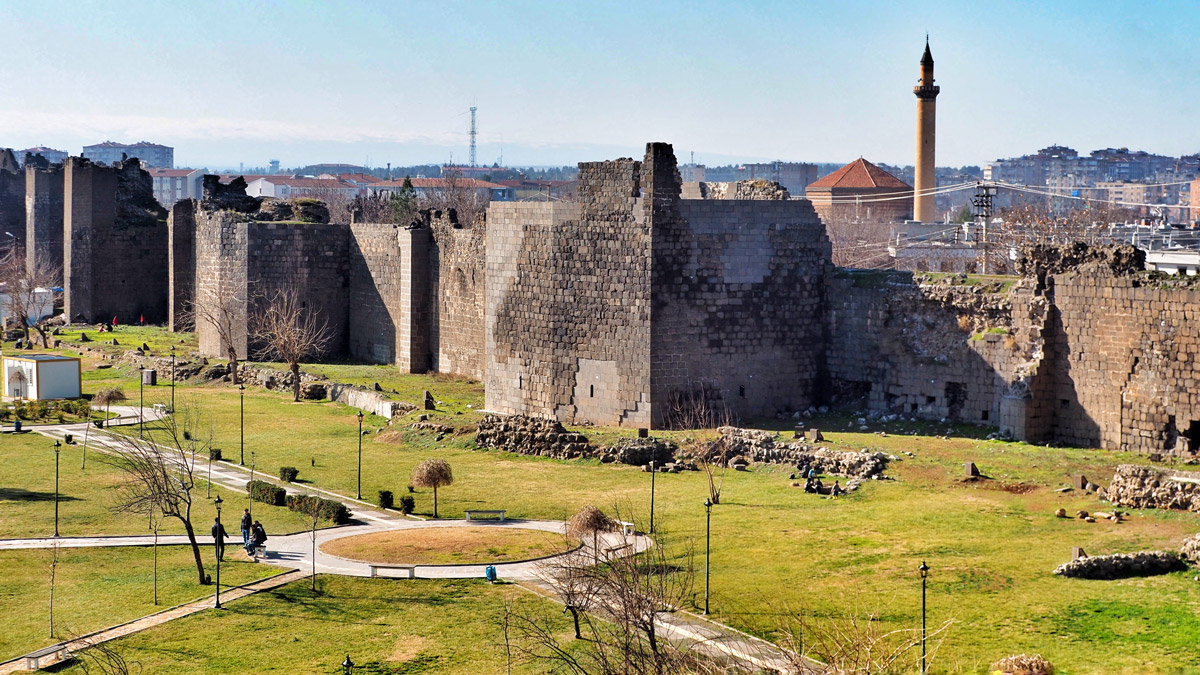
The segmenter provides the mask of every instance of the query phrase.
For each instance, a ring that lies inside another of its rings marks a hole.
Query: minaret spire
[[[935,196],[931,193],[936,189],[935,166],[935,139],[936,133],[935,122],[936,100],[941,88],[934,84],[934,63],[929,44],[928,34],[926,34],[926,45],[920,64],[920,78],[918,86],[914,87],[913,91],[918,100],[917,107],[917,130],[916,157],[914,181],[915,194],[914,201],[914,219],[921,222],[934,222],[936,218],[936,205]]]

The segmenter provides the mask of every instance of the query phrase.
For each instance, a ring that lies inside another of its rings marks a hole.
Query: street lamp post
[[[364,415],[362,411],[360,410],[357,415],[358,421],[358,450],[357,493],[357,499],[361,500],[361,484],[362,452],[362,426]]]
[[[343,674],[346,675],[351,675],[354,664],[351,660],[348,654],[342,664]]]
[[[705,564],[705,584],[704,615],[709,615],[709,592],[710,570],[711,528],[711,512],[712,504],[711,500],[707,499],[704,504],[706,511],[706,541]]]
[[[252,456],[251,467],[251,484],[253,484],[256,461],[256,455],[255,451],[250,452]],[[248,509],[252,520],[253,517],[252,512],[253,506],[252,487],[248,491]]]
[[[920,673],[923,675],[926,673],[926,587],[929,568],[923,560],[918,569],[922,582],[922,615],[921,638],[921,664]]]
[[[139,438],[144,438],[144,394],[145,368],[140,368],[139,373]]]
[[[220,567],[221,557],[219,554],[219,545],[214,537],[214,553],[217,560],[216,565],[216,577],[215,600],[214,608],[221,609],[220,598]],[[217,525],[220,526],[220,520],[221,508],[223,501],[219,494],[214,501],[217,516]],[[218,532],[220,531],[218,526]]]
[[[174,413],[175,409],[175,390],[176,368],[176,349],[173,344],[170,349],[171,357],[171,412]]]
[[[244,456],[244,393],[245,389],[244,384],[239,384],[240,408],[240,465],[245,467]]]
[[[655,479],[656,469],[654,459],[650,460],[648,465],[651,473],[651,485],[649,525],[649,532],[654,533]]]
[[[55,509],[54,537],[59,537],[59,483],[59,461],[61,446],[61,442],[56,440],[54,444],[55,458],[55,499],[54,503]]]

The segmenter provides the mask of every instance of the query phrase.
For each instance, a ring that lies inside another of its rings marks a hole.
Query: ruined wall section
[[[342,224],[256,220],[247,223],[247,289],[252,315],[255,307],[263,307],[277,291],[293,289],[299,294],[302,308],[315,313],[330,329],[332,335],[325,352],[333,354],[345,353],[348,345],[349,291],[349,226]]]
[[[429,251],[430,290],[429,305],[431,314],[430,333],[434,347],[432,369],[437,372],[463,375],[482,380],[484,376],[485,362],[484,346],[485,342],[486,266],[486,229],[483,222],[464,227],[451,222],[449,218],[431,214],[432,245]]]
[[[1052,294],[1055,311],[1053,323],[1057,338],[1054,351],[1055,400],[1050,402],[1054,409],[1056,440],[1067,444],[1155,454],[1170,453],[1189,455],[1200,451],[1200,375],[1196,374],[1200,354],[1200,292],[1188,282],[1143,275],[1115,275],[1100,268],[1052,275],[1048,280],[1048,293]]]
[[[196,200],[186,199],[175,203],[170,211],[167,224],[168,229],[169,283],[168,329],[173,332],[194,330],[193,304],[195,297],[196,269],[196,225],[195,220]]]
[[[581,164],[579,203],[496,203],[488,211],[486,251],[486,408],[496,412],[554,418],[573,424],[586,420],[605,425],[648,426],[650,422],[650,228],[639,204],[641,164],[628,158],[614,161]]]
[[[194,214],[195,234],[195,300],[197,304],[195,327],[198,339],[200,353],[205,356],[223,358],[227,357],[229,343],[222,339],[222,333],[228,333],[239,359],[246,359],[248,350],[246,324],[248,317],[247,307],[248,291],[248,227],[250,218],[247,214],[226,210],[210,210],[198,207]]]
[[[143,316],[147,323],[161,323],[167,321],[169,258],[165,210],[154,200],[150,176],[133,159],[112,168],[94,164],[84,158],[69,158],[64,171],[64,303],[67,316],[73,321],[92,323],[117,318],[120,323],[137,323]]]
[[[393,364],[415,373],[427,372],[430,366],[429,317],[429,252],[431,236],[428,228],[405,228],[390,224],[357,223],[350,225],[349,258],[350,287],[349,348],[351,356],[371,362]]]
[[[27,260],[27,269],[32,269],[39,256],[61,271],[63,267],[64,245],[63,235],[64,219],[64,173],[62,164],[55,164],[44,167],[32,162],[25,166],[25,240]]]
[[[6,163],[0,170],[0,238],[5,240],[3,245],[7,246],[7,241],[14,241],[19,246],[26,246],[26,178],[23,172],[16,168],[14,159],[11,165]],[[10,150],[4,150],[8,158],[13,158]],[[10,233],[12,237],[8,237],[3,233]]]
[[[1044,362],[1046,301],[1035,293],[1030,281],[1010,289],[1001,284],[986,286],[919,282],[907,273],[854,273],[840,270],[830,278],[827,319],[830,333],[826,359],[833,393],[865,397],[870,411],[998,425],[1018,438],[1036,440],[1045,433],[1048,425],[1041,402],[1047,398],[1047,368]]]

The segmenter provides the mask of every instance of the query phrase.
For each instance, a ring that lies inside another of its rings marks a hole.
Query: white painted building
[[[80,359],[49,354],[34,354],[17,356],[4,356],[0,361],[3,379],[3,396],[5,400],[50,400],[79,398],[81,394],[81,372]]]
[[[53,315],[54,309],[54,291],[44,288],[34,289],[33,308],[30,318],[36,321]],[[0,283],[0,325],[12,327],[15,320],[11,313],[9,294],[5,293],[4,285]]]
[[[169,208],[175,203],[184,199],[201,199],[203,178],[205,171],[201,169],[179,169],[147,168],[152,180],[155,197],[164,207]]]
[[[1146,265],[1147,269],[1173,274],[1180,274],[1194,277],[1200,270],[1200,251],[1192,250],[1152,250],[1146,252]]]
[[[351,199],[366,192],[357,185],[337,179],[309,178],[296,178],[285,176],[268,176],[249,181],[245,194],[255,197],[273,197],[282,199],[295,198],[315,198],[326,202]]]

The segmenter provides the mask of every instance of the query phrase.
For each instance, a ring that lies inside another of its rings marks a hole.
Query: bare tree
[[[210,288],[202,288],[188,310],[191,322],[199,328],[201,323],[211,327],[226,352],[233,384],[240,384],[240,378],[238,370],[238,334],[244,327],[245,298],[238,293],[224,294]]]
[[[148,517],[156,513],[165,518],[175,518],[183,524],[193,552],[200,585],[207,581],[191,518],[194,499],[192,492],[195,486],[195,457],[198,451],[204,457],[211,448],[211,433],[201,434],[200,416],[193,405],[185,405],[175,414],[163,418],[161,428],[147,431],[145,439],[122,435],[113,436],[117,442],[104,461],[123,473],[115,507],[115,511],[142,514]]]
[[[277,290],[261,302],[253,315],[250,327],[258,359],[286,362],[292,375],[294,401],[300,401],[300,361],[306,358],[319,356],[325,351],[333,337],[333,332],[327,321],[315,312],[306,307],[295,287],[286,287]]]
[[[96,673],[103,675],[131,675],[142,672],[141,663],[128,661],[103,638],[88,636],[79,636],[72,633],[71,642],[72,654],[78,662],[80,668],[85,675]]]
[[[473,226],[481,220],[490,202],[490,194],[488,190],[479,186],[477,180],[470,178],[464,178],[458,170],[447,170],[443,176],[443,185],[438,189],[429,191],[420,201],[422,208],[443,211],[449,215],[453,211],[452,219],[466,226]]]
[[[817,617],[812,614],[787,612],[780,632],[797,671],[822,675],[882,675],[916,672],[915,659],[921,647],[921,629],[888,629],[881,626],[878,615],[852,609],[841,613]],[[955,622],[951,618],[927,634],[928,662],[933,661],[949,627]]]
[[[705,474],[708,488],[709,498],[712,504],[719,504],[725,475],[728,469],[731,451],[729,436],[722,434],[715,439],[707,441],[693,441],[689,450]]]
[[[592,539],[593,557],[595,562],[599,562],[599,555],[598,538],[600,533],[614,531],[617,527],[618,523],[594,506],[588,504],[566,521],[566,534],[570,537],[581,539],[590,535]]]
[[[120,387],[113,387],[100,390],[93,396],[92,403],[105,406],[105,421],[107,421],[111,404],[123,402],[128,399]]]
[[[583,639],[581,631],[580,616],[594,607],[600,587],[594,574],[588,572],[586,562],[577,559],[585,554],[578,548],[548,563],[541,579],[548,584],[564,604],[564,612],[568,612],[572,615],[575,639]]]
[[[22,328],[26,344],[30,341],[30,327],[38,332],[44,349],[49,347],[49,330],[47,322],[53,315],[55,303],[62,291],[53,290],[60,286],[61,270],[46,254],[38,254],[28,260],[24,247],[12,246],[0,259],[0,282],[3,286],[3,293],[8,296],[8,310],[13,319]]]
[[[689,646],[663,640],[657,625],[661,615],[675,611],[691,598],[693,567],[690,546],[677,556],[669,554],[660,537],[659,544],[636,556],[614,557],[597,566],[586,556],[566,557],[563,565],[571,568],[569,572],[559,569],[551,574],[588,578],[591,610],[577,612],[582,642],[563,642],[554,617],[545,610],[515,603],[507,603],[502,621],[508,647],[520,660],[547,665],[554,672],[568,672],[580,675],[630,675],[636,673],[713,673],[730,671],[702,658]]]
[[[451,485],[453,481],[453,476],[450,464],[443,459],[425,459],[414,467],[411,476],[411,481],[414,486],[432,488],[434,492],[433,517],[438,518],[438,488]]]

